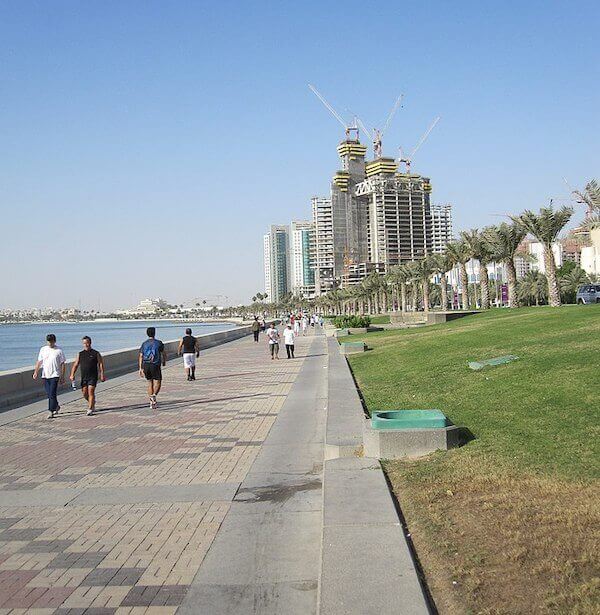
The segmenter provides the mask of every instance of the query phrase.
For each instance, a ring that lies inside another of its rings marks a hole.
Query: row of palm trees
[[[465,310],[474,306],[474,298],[469,296],[467,264],[472,258],[480,262],[479,304],[482,309],[490,308],[490,282],[488,277],[487,264],[497,263],[505,266],[507,274],[508,306],[515,307],[520,303],[527,303],[524,293],[518,294],[515,260],[522,241],[528,233],[542,244],[544,252],[545,284],[548,292],[544,295],[537,291],[533,295],[540,301],[547,300],[551,306],[560,306],[561,296],[552,248],[554,242],[573,214],[573,209],[565,206],[556,210],[551,207],[543,207],[538,214],[528,210],[517,216],[511,217],[511,222],[462,232],[459,239],[448,244],[445,254],[430,255],[420,260],[394,266],[383,276],[372,272],[362,283],[350,288],[333,290],[315,300],[317,304],[326,309],[338,313],[378,313],[388,311],[389,307],[416,310],[421,298],[423,307],[426,312],[431,308],[431,279],[439,279],[439,302],[444,310],[448,305],[448,284],[446,276],[454,267],[458,268],[460,284],[460,306]],[[535,284],[539,287],[541,274],[536,274]]]

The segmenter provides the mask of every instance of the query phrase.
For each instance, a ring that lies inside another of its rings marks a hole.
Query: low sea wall
[[[28,403],[45,397],[44,387],[41,380],[32,380],[33,368],[18,369],[0,372],[0,411]],[[136,371],[138,367],[139,346],[103,353],[106,376],[113,377]],[[224,331],[197,336],[201,350],[213,347],[251,334],[251,326],[247,326],[240,326]],[[179,340],[180,339],[165,342],[165,348],[168,359],[176,358]],[[66,384],[60,387],[59,392],[69,390],[71,386],[68,378],[73,360],[68,360],[66,368]]]

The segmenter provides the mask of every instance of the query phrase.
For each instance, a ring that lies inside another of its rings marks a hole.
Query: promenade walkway
[[[24,409],[0,415],[0,560],[0,613],[110,614],[229,613],[316,613],[322,519],[322,462],[326,395],[327,353],[324,335],[312,335],[298,340],[295,360],[270,361],[263,335],[258,345],[248,337],[201,353],[196,382],[186,382],[179,360],[168,363],[157,412],[148,408],[144,381],[130,377],[99,388],[97,415],[87,418],[83,401],[65,403],[57,419],[46,421],[46,413],[30,414]]]

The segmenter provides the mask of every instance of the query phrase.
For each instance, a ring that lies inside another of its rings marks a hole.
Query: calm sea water
[[[73,358],[81,348],[81,337],[86,334],[91,337],[93,347],[102,353],[120,349],[134,347],[141,344],[146,338],[145,329],[150,326],[156,326],[156,337],[166,342],[184,336],[186,327],[191,327],[195,335],[217,332],[235,327],[232,323],[187,323],[164,321],[138,321],[120,322],[99,322],[44,324],[35,323],[29,324],[14,324],[0,325],[0,371],[34,366],[40,347],[46,343],[45,338],[48,333],[54,333],[57,337],[57,345],[63,349],[67,359]]]

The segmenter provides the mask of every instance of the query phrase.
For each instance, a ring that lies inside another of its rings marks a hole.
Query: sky
[[[344,132],[306,85],[312,82],[342,115],[358,114],[369,127],[382,125],[397,95],[404,93],[403,105],[383,139],[384,155],[397,157],[399,145],[411,150],[436,115],[442,118],[413,160],[412,170],[432,178],[432,202],[453,204],[455,231],[498,223],[509,213],[567,202],[570,193],[562,178],[577,188],[599,175],[600,43],[600,4],[596,2],[510,1],[414,2],[264,2],[48,1],[0,0],[0,308],[75,306],[103,310],[131,307],[144,297],[161,297],[177,303],[206,299],[210,302],[247,303],[263,286],[262,237],[269,225],[310,218],[310,197],[328,194],[331,177],[339,167],[336,147]]]

